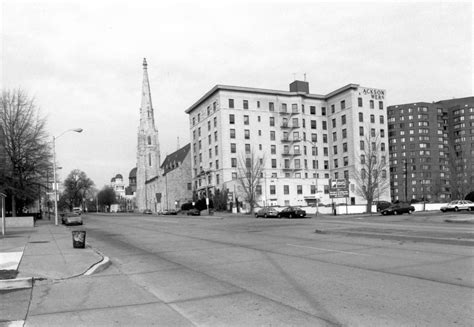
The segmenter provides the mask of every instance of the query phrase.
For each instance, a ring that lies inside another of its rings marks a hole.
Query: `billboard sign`
[[[329,194],[330,198],[334,198],[349,197],[349,181],[345,179],[330,179],[329,192]]]

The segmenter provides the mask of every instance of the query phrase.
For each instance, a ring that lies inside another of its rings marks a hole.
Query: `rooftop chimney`
[[[309,92],[309,83],[305,81],[302,81],[296,80],[289,85],[290,89],[290,92],[300,92],[308,94]]]

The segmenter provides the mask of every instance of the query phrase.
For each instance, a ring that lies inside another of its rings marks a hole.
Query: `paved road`
[[[111,323],[105,317],[116,317],[116,322],[143,325],[155,324],[173,326],[374,326],[471,326],[474,319],[474,276],[473,225],[456,225],[407,220],[405,216],[384,219],[369,217],[335,218],[331,217],[299,220],[240,218],[211,218],[164,216],[101,215],[85,217],[88,243],[111,258],[114,265],[104,272],[88,278],[68,282],[83,285],[76,301],[64,301],[52,317],[53,298],[68,296],[68,284],[38,286],[32,304],[30,325],[40,325],[50,321],[89,324]],[[104,305],[104,299],[114,304]]]

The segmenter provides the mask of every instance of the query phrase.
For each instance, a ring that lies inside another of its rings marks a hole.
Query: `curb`
[[[25,278],[20,278],[5,280],[0,280],[0,290],[11,290],[24,289],[31,288],[33,284],[33,278],[31,277],[27,277]]]
[[[108,257],[107,256],[103,256],[103,259],[97,263],[91,266],[83,275],[88,276],[93,274],[98,273],[104,270],[109,267],[112,263]]]

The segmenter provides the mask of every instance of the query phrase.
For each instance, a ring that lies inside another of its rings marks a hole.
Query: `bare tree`
[[[450,179],[450,186],[452,199],[465,199],[468,193],[473,190],[472,181],[473,183],[473,172],[471,168],[471,162],[470,158],[468,159],[470,155],[470,143],[465,141],[458,144],[455,144],[453,149],[450,153],[449,157]]]
[[[382,140],[377,132],[373,133],[369,128],[366,128],[366,135],[360,145],[360,156],[358,164],[356,164],[353,173],[353,177],[355,181],[356,193],[367,201],[366,208],[367,213],[371,213],[372,203],[378,196],[385,194],[384,193],[390,188],[387,169],[388,171],[387,152],[382,151]]]
[[[47,139],[47,135],[45,127],[46,119],[40,116],[39,111],[34,102],[24,91],[20,90],[8,91],[10,90],[3,90],[0,99],[0,129],[2,129],[4,138],[4,147],[7,159],[6,166],[0,177],[0,186],[6,189],[7,195],[11,196],[11,207],[12,215],[16,215],[17,200],[26,204],[34,199],[38,196],[38,191],[45,183],[45,177],[50,169],[51,155],[51,147]]]
[[[252,214],[256,204],[259,196],[258,191],[261,187],[261,183],[263,168],[264,158],[257,158],[255,153],[253,149],[247,154],[241,155],[238,166],[238,178],[240,189],[242,189],[244,194],[244,200],[249,204],[250,210],[250,214]]]

